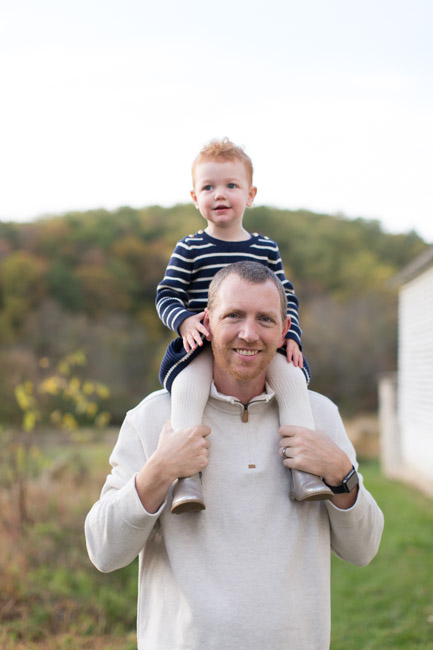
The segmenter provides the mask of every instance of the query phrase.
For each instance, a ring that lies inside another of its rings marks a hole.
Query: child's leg
[[[171,422],[173,430],[178,430],[200,425],[203,419],[203,413],[208,400],[213,374],[213,360],[211,347],[206,348],[185,368],[179,374],[173,382],[171,390]],[[173,490],[171,513],[179,514],[205,509],[200,473],[190,477],[179,478]]]
[[[171,419],[172,429],[177,430],[200,425],[202,422],[204,409],[208,401],[213,374],[213,368],[211,347],[209,345],[174,379],[171,390]]]
[[[288,424],[292,424],[309,428],[314,429],[315,425],[309,400],[306,380],[301,370],[288,362],[282,354],[276,353],[268,368],[267,375],[267,379],[270,386],[275,393],[279,407],[280,421],[280,425]]]
[[[267,379],[270,386],[275,392],[279,407],[280,425],[290,424],[315,429],[315,424],[310,405],[305,377],[300,369],[287,362],[283,355],[277,353],[268,368]],[[292,469],[291,474],[291,486],[290,495],[293,500],[302,501],[320,500],[332,498],[333,494],[320,478],[311,474]]]

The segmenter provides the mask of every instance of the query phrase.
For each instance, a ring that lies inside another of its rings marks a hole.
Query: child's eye
[[[228,189],[232,189],[236,188],[236,184],[234,183],[228,183],[227,185]]]
[[[208,184],[209,185],[205,185],[203,188],[204,191],[208,191],[212,190],[212,185]]]

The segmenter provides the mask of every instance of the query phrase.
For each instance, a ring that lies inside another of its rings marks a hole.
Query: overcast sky
[[[32,0],[1,0],[0,11],[0,220],[26,220],[40,215],[101,207],[168,205],[189,201],[191,162],[201,146],[211,138],[227,136],[244,146],[254,161],[257,204],[379,219],[388,232],[405,232],[414,229],[428,241],[433,242],[433,4],[432,0],[244,0]]]

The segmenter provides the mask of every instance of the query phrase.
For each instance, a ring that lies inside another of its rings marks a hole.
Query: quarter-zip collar
[[[275,398],[275,393],[266,382],[265,392],[255,397],[246,405],[241,402],[238,398],[224,394],[218,391],[213,381],[212,380],[210,395],[210,403],[213,407],[226,412],[232,411],[233,415],[239,414],[243,422],[248,422],[248,415],[258,411],[265,407],[269,402]]]

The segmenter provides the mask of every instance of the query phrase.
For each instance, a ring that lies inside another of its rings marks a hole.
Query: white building
[[[414,485],[433,496],[433,245],[401,272],[397,278],[399,289],[399,303],[398,326],[399,339],[398,358],[398,372],[386,375],[381,378],[379,389],[381,436],[381,450],[383,470],[388,477],[405,481]]]

